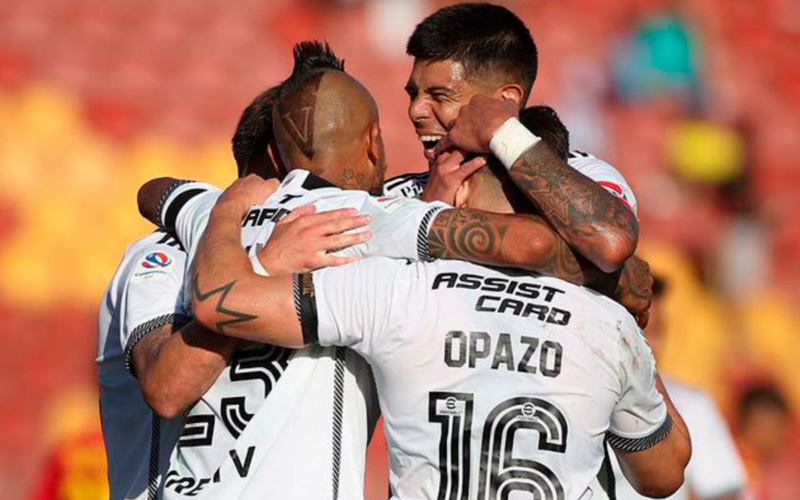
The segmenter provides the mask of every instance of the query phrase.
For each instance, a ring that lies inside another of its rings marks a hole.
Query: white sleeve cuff
[[[512,117],[502,124],[494,134],[490,142],[490,150],[509,171],[513,165],[522,154],[541,140],[540,138],[532,133],[516,118]]]

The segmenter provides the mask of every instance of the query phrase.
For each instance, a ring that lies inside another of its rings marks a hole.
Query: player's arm
[[[644,496],[652,498],[663,498],[674,494],[685,481],[685,469],[691,457],[691,439],[685,423],[673,404],[660,377],[656,376],[656,388],[663,397],[667,408],[668,421],[671,422],[671,428],[665,438],[656,444],[643,450],[636,450],[634,446],[627,444],[621,439],[609,439],[620,463],[623,473],[635,490]]]
[[[238,345],[238,340],[214,334],[192,321],[185,325],[167,324],[152,331],[136,344],[132,353],[132,366],[140,381],[141,392],[146,403],[162,418],[171,419],[179,417],[208,390],[221,373]]]
[[[638,223],[634,214],[618,199],[587,177],[569,166],[518,122],[518,106],[512,102],[476,96],[468,105],[462,108],[458,118],[446,137],[437,146],[437,153],[453,147],[476,153],[494,153],[507,168],[513,181],[571,247],[603,271],[612,272],[619,270],[634,252],[638,242]]]
[[[126,364],[132,375],[138,377],[143,398],[159,416],[169,419],[179,416],[192,404],[197,401],[218,376],[239,341],[212,334],[201,328],[183,313],[182,293],[186,262],[186,255],[170,245],[156,244],[142,250],[125,284],[125,299],[121,312],[120,344],[123,348]]]
[[[247,209],[257,200],[264,200],[275,187],[255,177],[250,176],[234,183],[220,198],[211,213],[205,233],[201,239],[195,258],[192,297],[192,306],[196,321],[202,325],[224,335],[258,341],[286,347],[299,347],[306,344],[295,309],[294,300],[296,287],[291,277],[267,277],[256,274],[248,257],[240,242],[240,226]],[[366,232],[347,234],[342,232],[363,226],[369,217],[363,216],[342,218],[342,215],[353,215],[356,210],[346,209],[317,214],[319,218],[328,218],[333,221],[333,229],[340,246],[345,247],[366,241],[370,235]],[[355,258],[328,256],[333,265],[352,262]]]

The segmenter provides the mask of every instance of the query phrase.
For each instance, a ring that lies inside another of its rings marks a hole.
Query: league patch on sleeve
[[[151,252],[139,260],[133,272],[133,278],[146,279],[161,275],[167,275],[173,266],[173,258],[164,252]]]

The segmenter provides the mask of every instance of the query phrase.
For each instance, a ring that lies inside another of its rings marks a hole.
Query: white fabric
[[[521,155],[530,148],[537,144],[541,139],[530,131],[516,118],[510,118],[495,131],[490,142],[490,149],[493,154],[507,170],[510,170]]]
[[[579,499],[595,481],[604,456],[604,438],[612,426],[619,433],[640,437],[657,432],[667,417],[665,405],[654,384],[652,354],[634,320],[620,305],[594,292],[554,279],[500,271],[456,261],[411,264],[377,257],[339,268],[319,270],[313,274],[321,345],[346,345],[364,356],[374,369],[390,452],[390,482],[395,498],[436,498],[455,489],[471,488],[470,498],[480,498],[481,471],[509,472],[503,449],[519,462],[516,470],[554,494],[561,487],[567,500]],[[469,435],[469,463],[460,437],[439,442],[444,431],[455,437]],[[533,472],[533,460],[552,472],[552,477]],[[458,486],[465,470],[469,471],[469,481]],[[506,487],[520,486],[508,474]],[[493,462],[481,463],[484,449]],[[484,424],[494,412],[493,426]],[[470,415],[471,427],[464,424]]]
[[[154,488],[158,488],[159,479],[166,471],[169,455],[174,446],[180,431],[180,421],[163,421],[155,416],[142,398],[139,382],[126,368],[125,350],[132,347],[132,333],[158,318],[183,313],[181,306],[181,289],[185,267],[185,254],[177,247],[177,243],[164,233],[157,232],[141,239],[128,248],[104,295],[99,311],[97,357],[102,427],[108,462],[108,475],[111,499],[147,499],[152,455],[157,460]],[[152,443],[153,425],[159,426],[160,443]],[[152,446],[159,446],[154,455]]]
[[[744,492],[746,485],[746,476],[742,462],[725,421],[714,403],[707,394],[671,380],[665,380],[665,385],[674,404],[686,423],[692,439],[692,456],[686,470],[686,481],[676,493],[668,498],[672,500],[687,500],[692,497],[701,500],[711,500],[727,494]],[[616,478],[618,500],[641,500],[647,498],[638,494],[627,481],[621,471],[615,456],[611,456]]]

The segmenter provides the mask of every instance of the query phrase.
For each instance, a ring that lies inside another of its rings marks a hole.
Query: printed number
[[[520,428],[538,431],[538,450],[565,454],[568,430],[566,420],[560,410],[545,400],[528,397],[517,397],[505,401],[496,406],[490,413],[483,426],[479,473],[479,500],[507,500],[513,491],[527,491],[537,500],[564,500],[564,489],[560,480],[549,468],[533,460],[513,456],[515,434]],[[442,430],[439,445],[440,486],[437,500],[459,500],[469,498],[471,424],[473,409],[473,395],[468,393],[432,392],[429,399],[429,421],[439,424]]]

